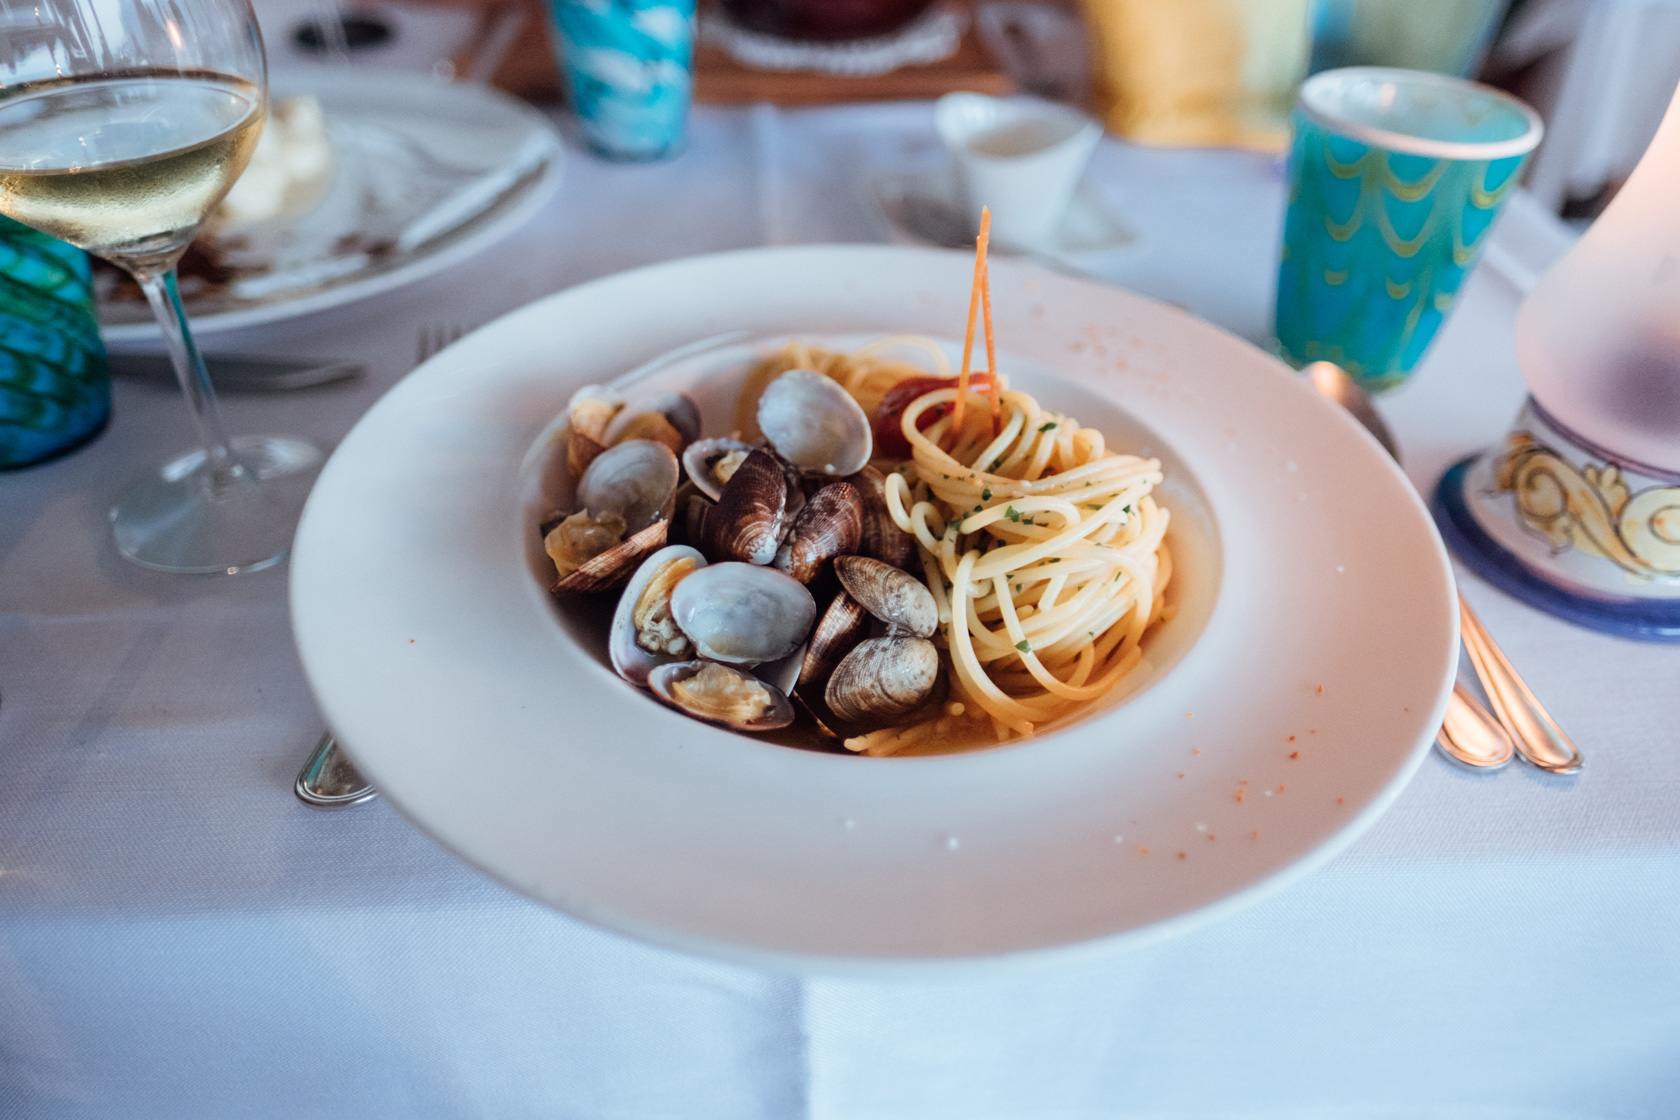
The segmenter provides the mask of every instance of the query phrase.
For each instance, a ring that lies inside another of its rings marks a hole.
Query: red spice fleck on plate
[[[1240,788],[1236,792],[1235,799],[1238,804],[1245,802],[1245,791]]]
[[[1293,760],[1297,760],[1300,756],[1299,750],[1290,752],[1289,759]]]
[[[1187,853],[1184,851],[1179,851],[1177,854],[1177,858],[1182,861],[1187,859]]]
[[[1344,805],[1344,798],[1338,797],[1336,800],[1337,805]]]
[[[1209,841],[1215,841],[1217,837],[1213,834],[1208,834],[1205,838]]]
[[[1324,691],[1324,686],[1321,684],[1317,686],[1317,693],[1321,695]]]
[[[1250,840],[1258,840],[1260,834],[1257,829],[1253,831],[1251,831]]]
[[[1150,849],[1145,846],[1141,846],[1137,849],[1140,856],[1148,856],[1150,853]]]
[[[1286,788],[1284,785],[1280,784],[1277,788],[1276,792],[1281,793],[1285,792]]]
[[[1199,748],[1193,748],[1193,755],[1198,756],[1202,755],[1202,750]]]

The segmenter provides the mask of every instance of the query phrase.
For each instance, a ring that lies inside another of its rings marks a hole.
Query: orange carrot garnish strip
[[[990,213],[988,208],[983,208],[965,333],[963,354],[958,377],[956,398],[953,410],[950,431],[960,443],[963,426],[970,374],[977,313],[982,301],[982,290],[985,272],[985,247],[989,237]]]
[[[994,436],[997,432],[1001,414],[1001,387],[996,369],[997,364],[993,334],[993,324],[990,297],[988,256],[990,215],[988,210],[983,210],[981,228],[978,240],[978,251],[984,336],[987,354],[988,370],[992,375],[989,379],[987,389],[991,399],[992,432]]]

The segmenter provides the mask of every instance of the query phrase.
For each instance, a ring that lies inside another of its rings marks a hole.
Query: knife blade
[[[274,392],[315,387],[360,377],[365,373],[365,366],[358,362],[311,359],[297,359],[252,355],[207,354],[204,358],[215,389],[238,392]],[[109,352],[107,356],[108,369],[113,377],[175,384],[175,373],[166,354]]]

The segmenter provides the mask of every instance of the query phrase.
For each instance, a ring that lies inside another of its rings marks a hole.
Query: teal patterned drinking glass
[[[590,149],[608,158],[629,161],[653,160],[675,154],[682,147],[692,92],[692,62],[695,0],[549,0],[560,52],[562,77]]]
[[[110,414],[110,389],[91,285],[90,261],[86,252],[0,216],[0,470],[38,462],[78,446],[102,429]]]
[[[1357,67],[1322,72],[1304,83],[1294,117],[1295,136],[1289,162],[1289,195],[1276,300],[1276,333],[1280,354],[1298,367],[1322,359],[1339,364],[1368,390],[1390,390],[1406,381],[1445,318],[1467,273],[1474,267],[1493,221],[1543,130],[1535,111],[1506,94],[1462,79],[1418,71]]]

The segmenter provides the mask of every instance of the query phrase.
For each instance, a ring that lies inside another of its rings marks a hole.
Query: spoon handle
[[[1542,770],[1559,774],[1574,774],[1582,768],[1582,757],[1577,749],[1546,711],[1513,668],[1461,596],[1460,600],[1461,628],[1465,646],[1479,677],[1500,720],[1511,733],[1518,752],[1524,759]]]
[[[371,784],[362,777],[339,747],[331,732],[326,732],[299,773],[293,791],[301,801],[314,808],[327,809],[348,807],[370,799],[378,793]]]
[[[1514,753],[1513,741],[1505,729],[1460,682],[1455,682],[1445,718],[1437,737],[1436,747],[1450,760],[1464,767],[1479,770],[1496,770],[1510,763]]]

